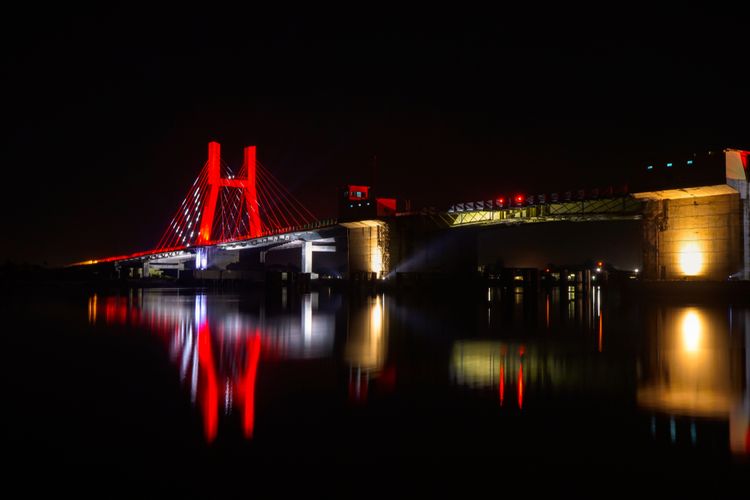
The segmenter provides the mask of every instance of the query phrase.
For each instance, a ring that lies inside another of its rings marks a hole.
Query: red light
[[[504,402],[504,390],[505,380],[503,361],[501,358],[500,362],[499,377],[499,391],[500,405],[502,406]]]
[[[206,439],[209,443],[213,442],[216,437],[218,429],[219,403],[219,382],[216,375],[216,369],[213,357],[210,339],[210,330],[207,321],[203,320],[199,325],[198,330],[198,351],[199,369],[202,375],[203,387],[201,399],[204,416],[204,430]]]
[[[237,385],[243,389],[244,408],[243,421],[243,427],[246,438],[252,438],[254,429],[254,419],[255,386],[258,364],[260,353],[260,335],[257,328],[255,334],[247,343],[247,348],[248,353],[245,372],[245,378],[240,381]]]
[[[524,196],[522,195],[516,195],[515,199],[516,203],[520,204],[523,203],[524,199]]]
[[[603,262],[601,261],[597,261],[597,267],[603,267]]]
[[[497,199],[498,204],[503,205],[504,205],[506,200],[505,199],[504,197],[501,197]]]

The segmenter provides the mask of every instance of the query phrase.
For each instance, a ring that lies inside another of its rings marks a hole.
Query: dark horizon
[[[542,192],[630,182],[653,158],[729,148],[750,149],[746,23],[737,15],[715,16],[695,10],[671,16],[626,16],[593,24],[553,15],[543,20],[529,13],[507,12],[503,17],[422,15],[395,20],[384,14],[342,23],[334,17],[282,18],[262,13],[249,16],[186,11],[143,15],[114,10],[109,12],[27,14],[15,18],[16,31],[3,34],[6,60],[4,80],[8,83],[4,143],[8,157],[3,226],[7,234],[0,260],[60,265],[95,257],[128,253],[153,247],[205,161],[208,141],[221,142],[223,160],[238,168],[244,145],[257,145],[259,160],[319,218],[335,216],[339,187],[348,183],[372,183],[372,157],[377,155],[377,192],[414,201],[414,206],[444,206],[459,201],[490,198],[503,191]]]

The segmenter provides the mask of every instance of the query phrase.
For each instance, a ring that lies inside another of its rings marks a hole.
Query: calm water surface
[[[635,483],[657,479],[743,482],[748,473],[750,393],[747,347],[750,343],[750,309],[728,305],[641,301],[594,288],[589,294],[567,288],[531,294],[521,289],[490,289],[477,293],[343,294],[325,289],[303,295],[292,291],[227,293],[182,289],[149,289],[115,292],[17,294],[3,306],[8,326],[3,335],[9,416],[6,451],[14,460],[13,474],[47,477],[71,486],[91,479],[157,482],[190,490],[195,485],[266,483],[270,481],[318,481],[365,485],[396,476],[434,478],[450,475],[457,481],[506,481],[514,477],[563,477],[574,483],[593,477],[622,478]]]

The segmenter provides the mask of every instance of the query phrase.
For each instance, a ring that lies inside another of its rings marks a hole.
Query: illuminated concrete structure
[[[383,278],[390,272],[389,226],[386,222],[375,220],[356,221],[340,224],[348,229],[348,267],[350,276],[362,275],[364,273],[370,277]]]
[[[644,249],[643,276],[647,279],[670,280],[703,280],[750,279],[749,215],[747,169],[747,152],[732,150],[724,150],[725,178],[722,184],[659,190],[635,193],[634,197],[645,201],[643,225],[644,231]]]

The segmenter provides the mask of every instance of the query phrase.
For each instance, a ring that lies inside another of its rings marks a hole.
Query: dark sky
[[[750,74],[747,57],[750,41],[746,17],[731,13],[721,16],[699,11],[607,15],[588,12],[456,12],[339,11],[307,13],[184,9],[165,12],[124,7],[100,11],[36,11],[7,16],[2,32],[3,134],[2,259],[57,264],[152,248],[205,161],[208,140],[220,141],[226,162],[239,167],[243,145],[257,144],[259,159],[319,217],[335,216],[338,188],[348,182],[372,182],[372,155],[377,155],[377,182],[380,193],[413,200],[415,204],[441,206],[451,202],[492,197],[501,192],[561,190],[625,181],[653,157],[728,147],[750,148]]]

